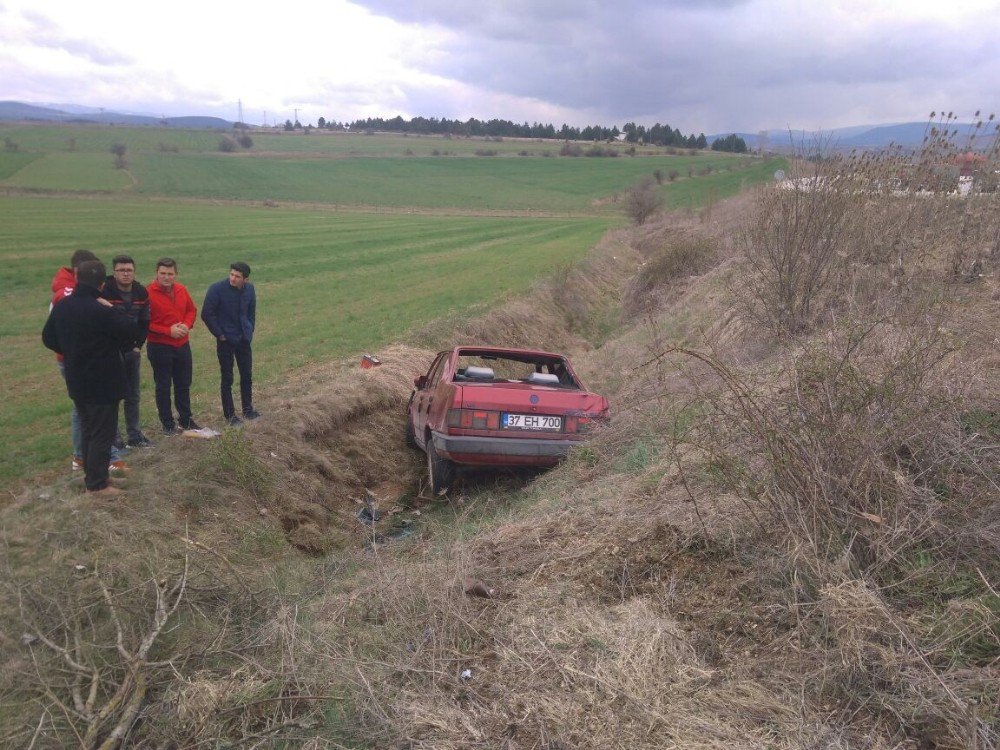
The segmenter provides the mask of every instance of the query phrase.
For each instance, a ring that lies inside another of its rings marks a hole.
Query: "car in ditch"
[[[609,401],[587,389],[564,355],[536,350],[479,346],[460,346],[438,353],[427,373],[415,378],[407,413],[406,443],[426,453],[430,487],[436,495],[451,487],[459,467],[547,467],[555,465],[575,445],[586,439],[596,423],[609,419]]]

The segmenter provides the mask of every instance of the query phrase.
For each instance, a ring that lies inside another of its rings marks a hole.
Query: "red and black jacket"
[[[142,347],[146,340],[150,322],[150,312],[149,295],[146,289],[141,283],[134,281],[132,287],[131,302],[126,302],[116,284],[113,276],[109,276],[105,283],[101,296],[111,302],[114,307],[122,309],[137,326],[141,332],[141,337],[126,347],[126,352]]]

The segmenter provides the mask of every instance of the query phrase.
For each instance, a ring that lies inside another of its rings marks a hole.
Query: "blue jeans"
[[[82,426],[79,413],[74,402],[71,414],[71,437],[73,448],[73,456],[82,461],[83,457],[82,442]],[[120,460],[120,455],[117,449],[112,446],[110,459],[112,463]],[[61,376],[65,379],[65,363],[61,360],[57,360]]]

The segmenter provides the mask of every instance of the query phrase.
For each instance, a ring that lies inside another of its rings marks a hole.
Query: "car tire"
[[[429,483],[432,492],[435,496],[450,489],[454,481],[456,472],[454,463],[447,459],[440,457],[434,447],[432,438],[428,438],[426,449]]]
[[[405,441],[407,446],[415,449],[420,448],[416,441],[414,427],[412,419],[412,415],[408,414],[405,429]]]

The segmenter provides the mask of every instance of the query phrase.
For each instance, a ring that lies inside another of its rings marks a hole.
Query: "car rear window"
[[[497,382],[529,383],[535,385],[544,385],[578,389],[579,385],[574,380],[564,360],[548,358],[528,361],[497,356],[459,355],[454,382],[470,383]]]

